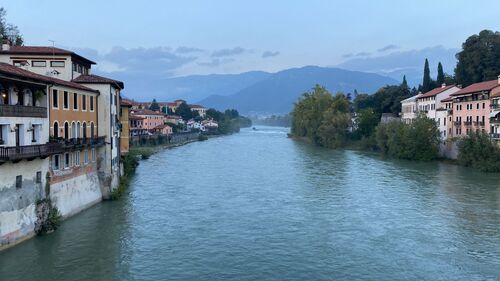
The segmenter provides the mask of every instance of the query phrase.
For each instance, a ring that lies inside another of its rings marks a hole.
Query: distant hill
[[[212,95],[219,95],[223,96],[233,94],[249,86],[268,78],[271,74],[266,72],[258,71],[252,71],[239,74],[192,75],[188,76],[171,78],[166,78],[154,76],[131,75],[125,76],[115,75],[117,79],[121,79],[126,82],[125,93],[127,97],[142,101],[150,101],[154,98],[160,101],[166,101],[178,99],[183,99],[189,102],[196,102],[206,98]],[[139,92],[141,96],[133,96]],[[133,93],[128,97],[127,93]]]
[[[305,66],[307,67],[289,69],[272,74],[266,78],[235,93],[229,96],[217,95],[213,95],[198,102],[205,106],[215,108],[221,110],[229,108],[234,108],[245,114],[276,114],[287,113],[291,111],[294,103],[304,92],[310,90],[316,83],[326,87],[330,92],[334,93],[338,91],[346,92],[353,92],[355,88],[361,93],[372,93],[381,87],[388,84],[395,84],[399,82],[391,78],[377,74],[346,70],[337,68],[329,68],[313,66]]]

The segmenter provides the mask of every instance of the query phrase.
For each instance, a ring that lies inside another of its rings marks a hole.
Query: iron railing
[[[29,145],[24,146],[4,147],[0,147],[0,161],[19,161],[25,159],[33,159],[39,157],[44,158],[51,155],[60,153],[64,152],[64,146],[60,143],[45,143],[47,144]]]
[[[0,116],[5,117],[30,117],[43,118],[47,118],[47,108],[45,107],[32,106],[12,105],[0,104]]]

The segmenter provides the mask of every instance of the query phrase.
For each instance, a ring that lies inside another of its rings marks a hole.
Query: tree
[[[337,93],[333,98],[331,105],[324,113],[323,119],[321,125],[318,130],[320,145],[331,148],[337,148],[345,145],[348,134],[348,129],[351,125],[350,105],[346,96],[342,93]]]
[[[463,165],[473,167],[485,172],[500,172],[500,148],[493,144],[489,136],[483,133],[474,133],[474,132],[460,139],[457,144],[459,153],[458,156],[458,162]]]
[[[155,111],[159,111],[160,109],[160,107],[156,100],[157,99],[153,99],[153,100],[150,106],[149,107],[150,110]]]
[[[164,106],[161,108],[161,112],[166,113],[164,114],[168,114],[168,107]]]
[[[17,46],[21,46],[23,43],[23,38],[19,31],[18,27],[12,24],[6,22],[6,11],[4,8],[0,8],[0,37],[3,38],[7,38],[11,41],[13,45]]]
[[[372,135],[375,130],[375,129],[379,122],[380,118],[380,117],[374,110],[370,108],[366,108],[361,110],[357,112],[356,120],[357,128],[356,132],[358,133],[360,137],[368,137]]]
[[[424,116],[419,116],[410,124],[397,121],[378,125],[376,129],[375,136],[378,147],[383,154],[393,157],[402,159],[427,161],[435,159],[438,157],[440,139],[440,135],[435,121]]]
[[[496,79],[499,71],[500,71],[500,31],[482,30],[479,34],[468,37],[462,45],[462,51],[456,54],[456,57],[458,61],[455,70],[455,78],[460,85],[461,83],[464,87],[474,83]]]
[[[437,77],[436,82],[438,87],[445,83],[445,76],[441,62],[439,62],[438,65],[437,73]]]
[[[424,73],[422,87],[422,92],[425,92],[423,93],[430,91],[432,88],[432,83],[430,75],[429,63],[427,57],[425,60],[424,69]]]
[[[181,116],[183,120],[188,120],[194,117],[194,115],[190,107],[184,102],[180,103],[182,104],[179,104],[175,111],[176,115],[177,115]]]
[[[325,111],[330,108],[333,102],[333,97],[325,88],[317,84],[311,91],[303,94],[295,104],[292,113],[292,121],[291,134],[296,137],[304,137],[317,144],[320,144],[319,128],[322,124]]]
[[[401,84],[401,88],[404,89],[409,89],[408,83],[407,82],[406,75],[404,75],[403,78],[403,80]]]

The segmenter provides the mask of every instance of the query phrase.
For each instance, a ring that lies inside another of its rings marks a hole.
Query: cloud
[[[246,49],[239,47],[234,47],[236,48],[229,49],[225,49],[217,50],[212,53],[212,57],[223,57],[240,55],[246,52]]]
[[[266,51],[262,53],[262,58],[266,58],[278,56],[281,53],[278,51]]]
[[[384,47],[377,50],[379,52],[384,52],[392,50],[399,49],[400,47],[394,44],[389,44],[391,45],[388,45]]]
[[[201,66],[208,67],[215,67],[219,66],[223,64],[229,63],[235,61],[234,59],[230,58],[221,59],[219,58],[215,58],[210,61],[206,62],[198,62],[197,64]]]
[[[178,47],[175,52],[181,54],[193,53],[197,53],[204,52],[204,50],[203,49],[190,47],[180,46],[182,47]]]
[[[431,75],[435,77],[438,62],[442,62],[445,72],[452,73],[456,63],[455,54],[460,50],[452,48],[446,48],[442,46],[435,46],[416,50],[397,51],[376,56],[362,57],[353,57],[336,66],[344,69],[377,73],[388,76],[398,80],[402,79],[403,75],[406,75],[409,83],[415,85],[421,82],[423,72],[424,62],[426,58],[430,61]]]
[[[341,56],[344,58],[361,57],[366,57],[371,55],[371,53],[367,52],[359,52],[355,54],[351,53],[348,53]]]
[[[343,58],[350,58],[354,56],[354,54],[350,53],[342,55]]]

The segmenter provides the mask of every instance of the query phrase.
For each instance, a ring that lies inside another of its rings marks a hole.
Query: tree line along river
[[[33,239],[0,253],[0,280],[404,280],[500,280],[500,183],[498,175],[481,173],[467,168],[436,162],[414,162],[383,159],[376,154],[344,150],[327,150],[289,139],[285,128],[259,127],[257,131],[245,129],[241,133],[162,151],[141,162],[131,182],[129,194],[118,201],[104,202],[69,219],[53,234]]]

